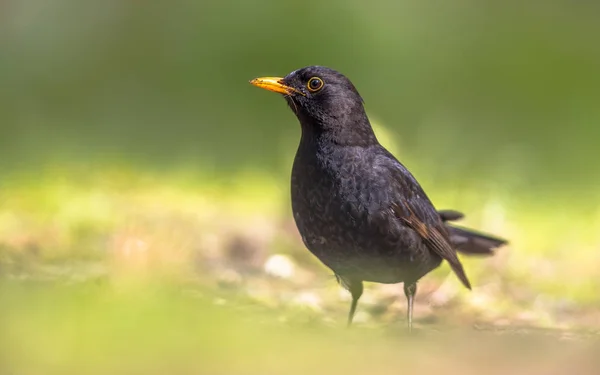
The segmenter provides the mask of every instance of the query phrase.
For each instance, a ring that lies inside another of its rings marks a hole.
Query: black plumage
[[[503,245],[506,241],[452,225],[447,222],[462,218],[462,214],[455,211],[437,211],[417,181],[404,165],[400,162],[378,142],[365,111],[362,98],[350,80],[335,70],[318,66],[311,66],[292,72],[284,78],[269,77],[253,79],[251,84],[283,94],[301,124],[302,134],[293,165],[291,181],[292,208],[297,227],[307,248],[334,272],[339,282],[352,293],[352,303],[348,319],[350,325],[363,288],[363,281],[383,283],[403,283],[408,302],[408,327],[412,327],[412,306],[418,280],[446,260],[462,283],[470,289],[470,283],[457,254],[457,250],[473,254],[490,254],[495,247]]]

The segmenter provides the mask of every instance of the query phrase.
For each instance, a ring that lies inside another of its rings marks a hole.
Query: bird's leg
[[[358,301],[361,296],[363,292],[363,285],[362,281],[358,280],[359,281],[353,280],[345,280],[348,285],[346,285],[352,296],[352,300],[350,310],[348,316],[347,327],[351,326],[356,309]]]
[[[408,331],[412,333],[412,319],[413,311],[414,297],[416,293],[417,287],[417,283],[408,283],[404,282],[404,292],[407,299],[407,319]]]

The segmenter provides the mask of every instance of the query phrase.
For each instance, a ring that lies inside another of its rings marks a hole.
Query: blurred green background
[[[135,297],[125,305],[142,315],[157,313],[131,331],[142,357],[175,339],[185,349],[169,351],[166,358],[180,364],[179,373],[196,373],[219,368],[219,354],[207,369],[192,360],[195,345],[208,345],[179,322],[169,329],[173,314],[184,318],[200,333],[217,305],[251,307],[253,319],[237,334],[226,326],[238,320],[224,316],[217,324],[236,340],[249,340],[255,321],[274,321],[293,328],[343,326],[348,300],[329,273],[303,248],[291,219],[289,204],[289,173],[301,130],[283,99],[247,84],[256,76],[281,76],[306,65],[326,65],[347,74],[361,92],[379,138],[411,169],[439,208],[456,208],[467,214],[464,224],[508,238],[511,244],[492,258],[464,260],[476,287],[473,292],[462,291],[445,266],[422,281],[416,320],[425,327],[488,325],[493,327],[522,325],[564,330],[596,330],[600,325],[600,190],[600,73],[600,5],[592,2],[543,1],[515,2],[353,1],[145,1],[5,0],[0,5],[0,317],[4,325],[0,338],[0,367],[12,374],[76,371],[76,357],[105,365],[94,367],[99,374],[115,367],[132,374],[121,362],[104,362],[102,354],[114,342],[95,327],[118,330],[120,318],[133,319],[117,295],[122,292]],[[370,286],[359,308],[359,325],[376,329],[389,325],[397,335],[403,326],[404,302],[400,286]],[[266,358],[246,356],[243,344],[230,350],[249,373],[277,372],[283,361],[262,367]],[[330,338],[308,336],[305,347],[337,346]],[[388,343],[377,334],[360,338],[383,348]],[[279,348],[274,337],[265,340],[265,352]],[[86,347],[98,340],[97,350],[78,352],[76,342]],[[182,288],[203,296],[177,299]],[[142,332],[156,332],[156,337],[143,340]],[[234,365],[222,373],[240,373]],[[76,325],[61,331],[55,324]],[[211,340],[218,336],[215,329],[205,337]],[[462,337],[467,355],[469,339]],[[455,369],[469,370],[452,361]],[[155,345],[162,334],[166,343]],[[334,347],[328,355],[339,356]]]

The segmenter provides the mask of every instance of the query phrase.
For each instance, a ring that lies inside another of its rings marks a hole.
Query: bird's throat
[[[360,119],[349,123],[331,122],[323,122],[305,119],[298,116],[302,130],[302,142],[313,142],[319,144],[332,144],[344,146],[371,146],[379,143],[368,118]]]

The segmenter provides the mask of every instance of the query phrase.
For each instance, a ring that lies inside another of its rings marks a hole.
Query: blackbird
[[[448,224],[463,217],[456,211],[437,211],[420,185],[406,167],[378,142],[364,108],[362,98],[350,80],[335,70],[320,66],[310,66],[292,72],[285,77],[266,77],[253,79],[249,82],[258,87],[282,94],[301,124],[301,138],[293,164],[291,179],[291,197],[294,219],[305,246],[321,261],[333,271],[339,283],[351,293],[352,299],[347,324],[351,325],[358,301],[363,292],[363,282],[404,283],[404,292],[407,298],[407,326],[412,331],[413,301],[419,280],[446,260],[464,286],[471,289],[469,280],[457,255],[457,250],[469,254],[491,254],[493,249],[506,243],[504,240]]]

